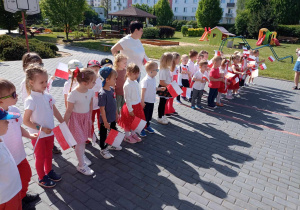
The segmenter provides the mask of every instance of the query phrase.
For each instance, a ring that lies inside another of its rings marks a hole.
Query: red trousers
[[[35,148],[34,155],[35,153],[35,163],[36,169],[38,176],[39,180],[43,179],[43,177],[49,173],[52,169],[52,149],[54,145],[54,135],[43,138],[39,139],[39,140]],[[33,147],[35,145],[36,141],[37,140],[32,140]]]
[[[21,199],[23,199],[25,197],[28,190],[29,183],[31,179],[32,173],[30,166],[26,158],[24,160],[17,165],[19,172],[21,180],[22,186],[22,188],[20,192]]]
[[[165,107],[165,114],[171,114],[175,112],[175,110],[173,106],[173,102],[174,98],[171,98],[167,99],[167,101]]]
[[[12,199],[5,203],[1,204],[0,205],[0,210],[22,210],[22,204],[21,200],[22,201],[21,197],[20,192],[16,194]]]
[[[100,109],[96,109],[98,110],[93,110],[92,113],[92,135],[94,131],[94,123],[96,117],[97,120],[97,122],[98,128],[100,132]],[[97,119],[96,116],[96,114],[97,115]]]

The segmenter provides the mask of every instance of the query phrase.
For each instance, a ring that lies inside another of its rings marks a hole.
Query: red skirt
[[[230,81],[230,85],[228,85],[228,90],[232,90],[239,89],[239,82],[237,82],[234,86],[233,83],[234,82]],[[232,80],[236,78],[237,77],[239,76],[235,76],[235,78],[234,76]]]
[[[121,115],[118,121],[119,126],[123,128],[125,130],[123,131],[129,132],[131,129],[131,125],[134,119],[134,116],[131,116],[129,113],[126,103],[125,103],[122,108],[120,114]],[[143,109],[141,103],[138,103],[140,104],[132,105],[134,115],[139,118],[146,121]]]
[[[218,92],[221,93],[225,94],[226,92],[227,94],[227,86],[225,90],[225,84],[226,83],[222,82],[221,81],[220,86],[218,89]]]

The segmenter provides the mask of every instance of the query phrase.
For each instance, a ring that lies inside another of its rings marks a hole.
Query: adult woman
[[[146,56],[144,48],[140,40],[142,36],[143,32],[143,24],[137,21],[132,21],[129,26],[131,34],[128,35],[119,40],[112,48],[111,51],[113,55],[117,54],[119,50],[120,52],[128,57],[128,64],[132,62],[136,64],[140,69],[140,71],[145,71],[144,68],[144,63],[150,59]]]

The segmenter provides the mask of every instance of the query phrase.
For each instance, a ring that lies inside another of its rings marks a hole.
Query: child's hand
[[[265,59],[264,59],[262,60],[261,61],[261,62],[265,62]]]
[[[166,89],[166,87],[160,87],[161,92],[162,91],[165,91]]]
[[[134,116],[133,110],[132,112],[129,112],[130,116]]]
[[[104,125],[106,129],[110,129],[110,124],[108,122],[104,122]]]
[[[52,78],[50,79],[55,80],[56,76],[54,75],[50,77]]]
[[[142,108],[144,109],[146,105],[144,101],[141,101]]]
[[[38,133],[33,133],[35,134],[29,134],[30,139],[37,139],[38,135]]]
[[[41,130],[47,134],[50,134],[52,131],[53,130],[48,128],[42,127],[42,129]]]

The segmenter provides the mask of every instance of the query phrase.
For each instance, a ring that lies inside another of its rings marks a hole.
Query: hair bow
[[[79,75],[80,70],[77,66],[73,73],[75,79],[76,77],[77,79],[78,73]]]

